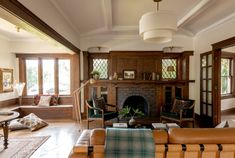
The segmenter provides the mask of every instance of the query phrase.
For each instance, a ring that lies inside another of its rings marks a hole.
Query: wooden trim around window
[[[39,90],[39,94],[43,94],[43,81],[42,74],[43,70],[42,61],[44,59],[54,59],[55,64],[54,71],[54,82],[55,94],[59,94],[59,86],[58,88],[59,80],[58,76],[59,78],[58,72],[59,74],[58,60],[62,59],[66,59],[70,60],[70,94],[67,95],[71,95],[71,94],[74,89],[73,88],[75,84],[78,88],[79,84],[78,82],[76,85],[74,82],[80,81],[76,79],[79,78],[79,72],[80,70],[78,66],[79,64],[79,55],[77,54],[72,55],[64,54],[47,54],[49,55],[41,54],[16,54],[16,57],[19,58],[19,69],[20,75],[19,73],[20,82],[26,82],[26,60],[35,59],[39,60],[38,61],[38,73],[42,75],[39,75],[38,78]],[[23,94],[25,96],[27,96],[26,87]]]

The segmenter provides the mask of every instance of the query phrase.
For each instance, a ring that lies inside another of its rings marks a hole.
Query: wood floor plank
[[[70,120],[59,119],[55,120],[46,120],[49,124],[48,126],[34,132],[32,132],[28,129],[23,130],[13,131],[9,133],[9,138],[14,137],[22,137],[41,136],[50,136],[50,138],[30,157],[33,158],[67,158],[73,146],[76,142],[80,134],[80,128],[78,124],[73,120]]]

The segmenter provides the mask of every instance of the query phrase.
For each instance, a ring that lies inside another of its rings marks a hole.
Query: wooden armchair
[[[117,119],[119,123],[118,112],[118,107],[115,105],[113,105],[105,103],[104,99],[105,98],[101,97],[93,100],[86,100],[87,112],[88,112],[87,117],[87,129],[89,129],[89,123],[93,121],[102,121],[102,126],[104,129],[105,125],[105,121],[115,118],[117,118]],[[109,110],[109,106],[110,107],[115,110],[111,111]]]
[[[164,106],[161,110],[160,117],[160,121],[165,120],[167,120],[179,123],[180,126],[182,126],[182,123],[185,122],[192,122],[193,127],[194,127],[195,121],[195,114],[194,112],[195,100],[177,99],[175,99],[171,109],[169,112],[169,110],[167,111],[164,110]]]

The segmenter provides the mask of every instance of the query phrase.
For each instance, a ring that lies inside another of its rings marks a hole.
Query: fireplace
[[[117,87],[117,103],[120,109],[125,106],[127,105],[129,106],[133,106],[133,108],[139,108],[146,116],[150,117],[154,117],[157,115],[156,100],[156,88],[152,86],[130,86],[128,87]]]
[[[133,109],[138,109],[144,113],[146,117],[147,115],[148,117],[148,105],[146,100],[142,96],[138,96],[134,95],[135,96],[130,96],[124,101],[123,108],[127,106],[132,108]]]

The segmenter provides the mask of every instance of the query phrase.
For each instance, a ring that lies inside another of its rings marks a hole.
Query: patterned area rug
[[[9,144],[7,149],[4,149],[3,144],[3,138],[1,138],[0,145],[0,158],[29,158],[44,142],[50,137],[48,136],[42,136],[40,137],[30,137],[14,138],[10,138],[9,140]]]

